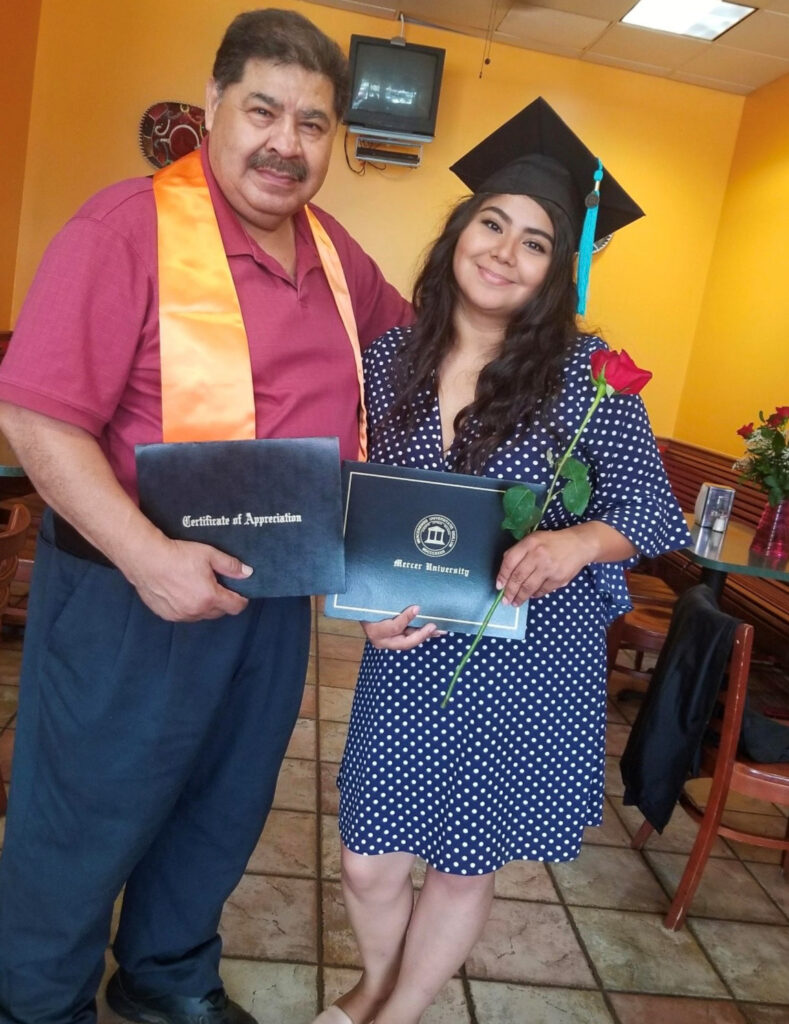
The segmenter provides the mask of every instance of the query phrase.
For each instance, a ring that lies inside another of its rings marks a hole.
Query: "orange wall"
[[[0,330],[10,329],[14,277],[25,166],[40,6],[40,0],[4,0],[0,6],[0,38],[3,42],[0,64],[0,93],[3,99],[0,121],[0,135],[4,142],[3,150],[2,183],[0,189]]]
[[[484,78],[478,78],[483,41],[438,30],[406,26],[407,39],[445,47],[447,55],[436,141],[428,146],[419,170],[392,168],[355,177],[345,165],[339,137],[332,168],[318,201],[338,216],[378,260],[391,280],[407,292],[415,263],[463,187],[445,168],[480,138],[541,93],[604,159],[647,211],[648,217],[623,231],[595,260],[588,320],[656,375],[645,396],[657,432],[673,432],[742,110],[743,98],[620,70],[495,44]],[[204,82],[224,27],[239,9],[238,1],[136,0],[134,4],[107,4],[105,0],[43,0],[14,298],[16,312],[47,241],[83,198],[118,177],[149,173],[135,140],[140,114],[154,100],[175,99],[202,103]],[[291,3],[345,45],[352,31],[388,37],[399,32],[395,22],[296,1]]]
[[[789,404],[789,336],[786,309],[789,286],[789,75],[751,94],[746,101],[700,319],[677,420],[676,436],[735,455],[742,453],[742,443],[735,433],[738,426],[756,419],[760,408],[767,414],[777,406]]]

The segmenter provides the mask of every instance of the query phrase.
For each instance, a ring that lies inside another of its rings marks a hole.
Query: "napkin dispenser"
[[[735,493],[734,488],[705,482],[701,486],[695,505],[694,514],[694,521],[698,526],[720,532],[725,530],[731,514]]]
[[[712,529],[699,529],[694,537],[694,541],[693,550],[696,555],[712,559],[718,559],[721,553],[725,536],[724,532],[719,532]]]

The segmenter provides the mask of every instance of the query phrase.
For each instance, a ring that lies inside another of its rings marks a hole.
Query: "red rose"
[[[736,432],[738,435],[746,439],[754,432],[754,423],[752,422],[742,426]]]
[[[596,385],[602,380],[613,393],[638,394],[653,376],[651,372],[638,368],[629,356],[623,349],[621,353],[611,350],[601,349],[594,352],[590,359],[592,378]]]
[[[784,406],[782,407],[777,407],[775,413],[770,416],[767,421],[767,425],[771,427],[780,427],[787,418],[789,418],[789,406]]]

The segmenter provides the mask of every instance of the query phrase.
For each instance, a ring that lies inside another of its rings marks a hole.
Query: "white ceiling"
[[[743,95],[789,73],[789,0],[747,0],[747,5],[758,9],[716,40],[710,42],[618,23],[635,4],[635,0],[404,0],[399,7],[396,0],[318,0],[325,5],[386,18],[392,25],[391,36],[398,33],[397,21],[402,13],[406,20],[485,38],[492,30],[492,41],[622,68]]]

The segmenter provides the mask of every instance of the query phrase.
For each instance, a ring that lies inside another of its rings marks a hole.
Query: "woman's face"
[[[549,216],[539,204],[527,196],[507,194],[489,197],[458,237],[453,258],[453,273],[459,289],[462,304],[469,310],[507,323],[513,314],[540,290],[548,272],[553,252],[554,230]]]

